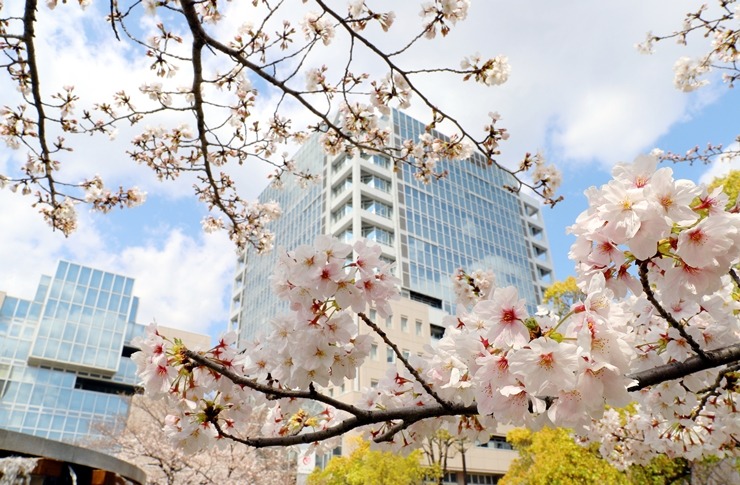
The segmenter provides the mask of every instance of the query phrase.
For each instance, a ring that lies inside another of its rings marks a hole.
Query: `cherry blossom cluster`
[[[718,0],[718,5],[711,7],[707,4],[701,5],[698,10],[687,14],[681,29],[669,35],[657,36],[648,31],[645,41],[636,46],[640,52],[648,54],[654,52],[654,43],[667,39],[674,39],[680,44],[686,44],[689,36],[696,32],[703,32],[704,37],[709,37],[711,41],[708,52],[696,59],[681,57],[674,66],[675,75],[674,82],[677,88],[686,92],[695,90],[709,83],[705,76],[714,69],[722,73],[723,80],[731,86],[740,76],[736,65],[740,59],[740,28],[738,28],[738,18],[740,18],[740,7],[735,0]]]
[[[420,14],[424,19],[431,19],[425,29],[425,36],[428,38],[434,38],[438,30],[444,37],[448,34],[453,26],[459,21],[464,20],[467,16],[470,5],[470,0],[434,0],[434,2],[426,3],[422,5],[422,10]]]
[[[679,44],[686,44],[690,35],[703,32],[703,37],[711,39],[707,52],[698,58],[680,57],[674,65],[674,84],[677,89],[686,92],[691,92],[709,84],[712,72],[721,72],[723,81],[731,88],[740,76],[738,67],[740,58],[740,3],[735,0],[718,0],[716,6],[703,5],[696,11],[687,14],[681,29],[669,35],[659,36],[648,31],[645,41],[636,46],[641,53],[652,54],[656,42],[674,38]],[[740,155],[740,150],[736,145],[726,146],[716,143],[710,143],[704,148],[694,147],[683,153],[657,151],[656,155],[662,160],[691,163],[698,161],[705,163],[715,160],[736,161]],[[740,135],[734,141],[740,144]]]
[[[478,82],[487,85],[499,85],[504,83],[508,80],[509,74],[511,69],[506,56],[498,56],[483,62],[478,54],[465,58],[461,63],[461,68],[469,73],[463,78],[466,80],[472,77]]]
[[[600,288],[602,296],[615,296],[628,306],[631,315],[625,323],[629,331],[623,336],[631,344],[630,371],[636,372],[693,358],[712,362],[707,353],[736,343],[740,337],[740,303],[736,297],[739,285],[738,268],[740,261],[740,214],[720,188],[710,193],[688,180],[675,180],[669,167],[656,169],[657,158],[643,155],[630,165],[617,165],[613,171],[614,179],[599,189],[593,188],[587,193],[590,207],[569,230],[578,237],[569,256],[576,261],[581,287],[593,300],[595,288]],[[616,418],[613,413],[595,425],[592,438],[602,437],[605,454],[614,458],[623,448],[626,455],[617,459],[628,463],[639,461],[644,452],[631,450],[631,440],[645,440],[643,446],[656,452],[693,459],[710,455],[734,454],[738,437],[735,411],[738,405],[737,382],[724,366],[713,368],[633,393],[631,398],[639,403],[638,412]],[[604,433],[604,427],[615,427],[614,422],[632,424],[619,431]],[[601,299],[600,305],[608,304],[609,299]]]
[[[312,246],[302,246],[291,252],[282,252],[272,284],[278,296],[290,303],[291,313],[274,319],[267,334],[250,343],[244,351],[236,351],[234,333],[223,338],[215,348],[206,350],[191,349],[216,368],[209,368],[196,361],[179,341],[170,342],[159,334],[154,326],[149,327],[146,337],[137,343],[142,350],[133,356],[145,391],[153,396],[165,396],[173,402],[173,414],[168,417],[165,432],[174,442],[192,452],[228,435],[238,437],[240,423],[247,422],[254,407],[265,404],[271,393],[285,398],[270,406],[266,423],[262,430],[265,437],[295,436],[308,430],[321,430],[336,424],[336,411],[332,406],[306,407],[305,400],[292,398],[314,396],[313,391],[296,393],[292,390],[314,390],[316,386],[341,385],[345,380],[355,378],[357,369],[370,353],[372,338],[368,333],[360,334],[353,314],[364,311],[370,304],[383,316],[390,314],[389,300],[397,297],[399,280],[394,276],[388,264],[380,260],[380,246],[370,246],[361,241],[351,246],[321,235]]]
[[[278,318],[273,323],[272,332],[251,352],[249,374],[264,377],[269,373],[272,378],[291,388],[306,388],[312,383],[325,387],[330,383],[341,386],[345,379],[354,378],[357,368],[370,352],[371,339],[368,334],[357,335],[357,325],[351,314],[364,311],[370,303],[381,316],[390,315],[389,300],[396,297],[398,280],[393,274],[388,264],[380,261],[380,246],[367,246],[363,240],[354,244],[355,258],[350,257],[354,247],[327,236],[320,236],[313,246],[302,246],[291,252],[282,253],[272,283],[277,296],[289,302],[292,313]]]

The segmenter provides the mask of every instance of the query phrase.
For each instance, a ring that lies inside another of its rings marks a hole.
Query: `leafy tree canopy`
[[[357,446],[348,457],[340,456],[332,458],[325,469],[321,470],[316,469],[309,477],[308,481],[310,485],[405,485],[423,484],[427,479],[434,479],[437,474],[434,469],[421,466],[421,450],[417,450],[405,456],[398,455],[387,451],[370,450],[370,442],[357,438]]]
[[[646,465],[635,465],[622,472],[601,458],[595,446],[587,447],[581,446],[574,441],[569,431],[563,428],[546,428],[536,432],[524,429],[514,429],[506,436],[521,456],[513,462],[508,472],[499,483],[503,485],[602,484],[619,484],[664,485],[678,482],[690,474],[689,463],[683,459],[671,459],[664,455],[659,455]]]

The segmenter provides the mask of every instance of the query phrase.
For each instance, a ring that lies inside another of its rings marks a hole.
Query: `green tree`
[[[560,315],[564,315],[570,310],[570,306],[575,302],[584,298],[584,293],[578,288],[576,280],[572,275],[564,280],[555,282],[547,288],[544,294],[544,300],[545,304],[552,305],[553,309]]]
[[[331,459],[325,469],[321,470],[316,469],[308,478],[308,485],[420,485],[427,480],[436,480],[438,470],[421,466],[422,450],[416,450],[405,457],[390,452],[370,450],[370,442],[358,438],[357,446],[348,457],[335,457]]]
[[[629,482],[625,476],[597,455],[595,450],[583,447],[575,443],[567,430],[559,428],[545,428],[537,432],[521,429],[515,429],[508,433],[507,439],[519,453],[519,457],[513,461],[506,475],[498,482],[502,485],[543,485],[566,484],[628,484]]]
[[[523,429],[514,429],[507,435],[507,439],[519,453],[519,458],[514,460],[507,473],[499,483],[503,485],[599,484],[609,484],[662,485],[687,483],[692,471],[691,466],[685,459],[670,459],[665,456],[658,456],[645,466],[633,466],[623,472],[616,469],[600,456],[595,446],[585,447],[578,445],[571,436],[568,430],[560,428],[545,428],[536,432]]]

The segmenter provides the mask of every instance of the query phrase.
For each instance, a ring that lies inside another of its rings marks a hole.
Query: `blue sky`
[[[544,209],[557,277],[562,278],[573,273],[567,254],[571,241],[564,231],[585,208],[584,189],[607,182],[611,166],[657,147],[681,152],[699,143],[731,143],[740,127],[740,93],[729,90],[716,79],[700,92],[686,94],[674,90],[672,65],[679,56],[695,56],[707,46],[703,38],[682,47],[670,42],[658,44],[655,55],[641,55],[634,48],[648,30],[663,34],[677,28],[695,3],[687,0],[623,1],[615,2],[523,0],[515,3],[495,0],[473,2],[468,20],[442,41],[424,42],[401,60],[407,66],[447,64],[455,67],[463,57],[480,52],[483,56],[508,55],[512,70],[509,81],[501,86],[486,88],[439,75],[417,80],[434,102],[470,127],[482,127],[490,111],[500,112],[512,138],[502,146],[501,162],[513,166],[526,151],[541,151],[564,172],[562,193],[567,199],[552,210]],[[65,163],[65,173],[71,180],[101,172],[110,186],[137,185],[149,193],[145,206],[100,217],[81,210],[79,231],[68,239],[50,230],[30,206],[31,200],[0,190],[0,290],[30,298],[41,274],[53,272],[58,259],[63,258],[136,277],[135,292],[141,297],[140,322],[155,321],[189,330],[215,334],[225,328],[235,252],[224,235],[203,235],[199,223],[206,211],[193,198],[190,180],[160,184],[146,167],[136,165],[125,157],[126,143],[137,131],[122,128],[115,142],[97,138],[81,140],[75,153]],[[84,98],[79,104],[102,101],[122,87],[135,92],[143,81],[153,82],[146,60],[111,40],[105,29],[89,26],[81,31],[77,26],[82,13],[76,5],[61,5],[52,13],[41,7],[38,43],[41,50],[47,93],[55,86],[76,84]],[[380,43],[402,42],[408,34],[407,26],[418,21],[418,3],[393,2],[399,19],[389,35],[378,37]],[[238,172],[244,198],[254,199],[267,182],[268,168],[256,162]],[[26,156],[0,144],[0,173],[11,173]],[[236,1],[228,5],[225,30],[234,30],[247,7]],[[698,180],[710,168],[676,166],[678,176]],[[14,103],[14,89],[0,80],[1,105]],[[342,46],[330,46],[315,62],[332,62]],[[143,17],[137,29],[151,31],[157,19]],[[91,6],[84,15],[103,14],[101,5]],[[426,115],[414,104],[409,114]],[[163,123],[180,123],[178,119],[162,119]]]

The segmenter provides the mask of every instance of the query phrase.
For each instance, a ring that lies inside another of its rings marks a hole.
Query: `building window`
[[[478,443],[477,446],[482,447],[498,449],[505,450],[514,450],[510,443],[508,443],[504,437],[500,436],[491,436],[489,441],[484,443]]]
[[[351,213],[353,207],[351,203],[348,203],[343,205],[343,206],[332,213],[332,222],[336,222],[345,216]]]
[[[378,348],[377,344],[373,344],[371,345],[370,358],[373,360],[377,360],[378,358]]]
[[[379,381],[376,379],[371,379],[370,383],[370,387],[373,388],[377,388]]]
[[[377,317],[377,313],[375,309],[371,309],[369,310],[369,314],[368,316],[370,320],[371,320],[374,324]]]
[[[494,485],[498,483],[500,476],[496,475],[470,474],[468,474],[467,477],[468,484],[473,485]]]
[[[410,356],[410,351],[406,349],[405,348],[402,352],[403,357],[408,361],[408,360]]]
[[[386,357],[387,363],[394,363],[395,361],[395,354],[392,348],[388,347],[387,348],[387,355]]]
[[[338,234],[337,237],[338,239],[346,243],[350,243],[354,241],[353,233],[351,229],[347,229]]]
[[[368,186],[387,193],[390,193],[392,185],[390,181],[372,174],[363,174],[361,177],[361,182]]]
[[[457,476],[458,475],[454,472],[449,472],[444,474],[442,481],[443,485],[458,485]]]
[[[401,326],[401,331],[406,332],[408,332],[408,321],[407,317],[403,316],[401,318],[400,328]]]
[[[362,227],[362,237],[372,241],[391,246],[393,245],[394,236],[392,232],[381,228],[370,225],[367,225]]]
[[[374,164],[383,168],[390,168],[390,162],[389,158],[381,155],[373,155],[371,158],[371,162]]]
[[[441,339],[444,335],[445,330],[443,327],[436,325],[431,324],[433,325],[430,325],[430,334],[432,341],[436,341]]]
[[[336,197],[348,189],[351,188],[352,184],[351,178],[348,177],[343,180],[338,184],[332,188],[332,195]]]
[[[423,330],[422,321],[418,320],[416,320],[415,323],[416,331],[416,335],[418,336],[422,336]]]
[[[340,171],[347,163],[347,159],[346,155],[343,155],[336,161],[332,164],[332,169],[333,173],[336,173]]]
[[[386,218],[391,218],[393,213],[392,206],[369,198],[363,198],[361,203],[363,209],[369,212],[380,216]]]
[[[388,316],[387,315],[385,325],[386,323],[386,327],[390,329],[393,328],[392,316]]]
[[[379,258],[381,262],[385,263],[383,264],[393,265],[395,262],[395,260],[386,256],[381,254]]]

